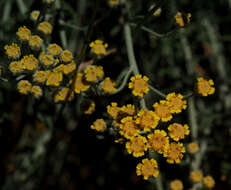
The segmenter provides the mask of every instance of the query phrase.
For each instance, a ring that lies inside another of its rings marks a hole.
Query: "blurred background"
[[[200,76],[214,80],[216,91],[214,95],[206,97],[194,96],[193,101],[194,110],[196,114],[198,131],[197,143],[206,142],[206,149],[200,161],[200,168],[205,175],[211,175],[216,181],[215,190],[226,190],[231,189],[231,140],[231,93],[230,89],[231,81],[230,75],[231,69],[230,61],[231,41],[231,18],[230,14],[231,0],[203,1],[199,0],[189,1],[180,0],[176,1],[164,0],[161,4],[161,11],[159,15],[153,15],[145,17],[154,6],[161,3],[156,0],[121,0],[119,5],[111,6],[108,0],[98,0],[100,6],[96,9],[94,0],[58,0],[53,4],[49,5],[42,1],[30,0],[0,0],[0,63],[1,67],[0,84],[0,189],[7,190],[18,189],[22,190],[47,189],[63,189],[67,190],[84,189],[94,190],[99,189],[113,189],[117,190],[134,189],[155,189],[154,183],[136,176],[136,166],[139,160],[131,156],[126,152],[124,144],[114,143],[115,137],[107,131],[100,134],[90,129],[90,125],[98,118],[104,118],[106,111],[106,106],[112,102],[118,102],[119,106],[134,102],[130,90],[126,88],[118,94],[110,96],[89,95],[96,103],[96,110],[91,116],[84,115],[79,108],[82,99],[81,95],[75,98],[73,102],[66,104],[62,114],[57,113],[61,105],[55,103],[47,97],[43,97],[38,100],[30,96],[20,95],[17,91],[15,78],[7,69],[9,62],[4,52],[4,45],[9,44],[16,41],[16,32],[19,27],[24,25],[36,29],[36,24],[30,19],[30,15],[33,10],[38,10],[52,20],[53,32],[49,38],[50,42],[59,44],[64,48],[71,50],[76,58],[77,58],[85,41],[86,29],[92,21],[93,13],[96,12],[92,34],[89,40],[101,39],[109,44],[109,54],[96,63],[102,65],[106,75],[116,80],[120,73],[129,67],[123,29],[124,23],[131,23],[133,42],[135,55],[140,72],[150,78],[150,84],[163,92],[167,94],[174,91],[186,95],[191,93],[195,88],[196,78]],[[166,163],[165,159],[160,159],[160,170],[162,177],[164,189],[169,189],[169,181],[176,179],[182,180],[185,190],[193,186],[189,180],[191,164],[194,157],[186,152],[182,163],[178,165],[171,165]],[[191,13],[192,17],[189,24],[182,28],[177,27],[174,17],[179,12]],[[154,102],[161,99],[156,95],[150,92],[146,97],[147,106],[151,109]],[[190,111],[185,111],[176,119],[190,124]],[[92,57],[89,48],[83,61],[90,61]],[[153,32],[148,32],[136,26],[140,23]],[[185,145],[195,139],[188,137],[185,141]],[[8,78],[8,83],[3,79]]]

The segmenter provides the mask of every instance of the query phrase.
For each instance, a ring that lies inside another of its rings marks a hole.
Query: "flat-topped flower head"
[[[42,96],[43,92],[40,86],[34,85],[36,86],[32,86],[31,91],[31,92],[35,98],[40,98]]]
[[[73,86],[75,93],[80,94],[82,92],[83,92],[87,91],[90,87],[90,85],[88,85],[84,84],[83,79],[83,74],[81,73],[77,73],[76,78],[72,80],[76,80],[74,82],[74,88]],[[72,84],[72,81],[71,82]]]
[[[52,25],[48,22],[46,21],[41,22],[38,26],[37,29],[37,30],[46,35],[47,35],[51,34],[53,29]]]
[[[176,180],[171,181],[170,185],[170,189],[173,190],[183,190],[183,184],[181,180],[176,179]]]
[[[86,81],[91,83],[92,82],[96,82],[101,79],[103,78],[104,74],[103,68],[104,67],[100,66],[91,65],[89,66],[84,70],[85,78]]]
[[[63,78],[63,74],[60,72],[50,72],[47,77],[46,84],[48,86],[60,86],[61,81],[62,83]]]
[[[46,66],[49,66],[53,64],[54,63],[54,59],[52,55],[46,54],[42,56],[41,59],[41,63]]]
[[[203,184],[204,184],[206,188],[210,189],[214,187],[215,186],[215,182],[212,176],[207,176],[203,178]]]
[[[37,35],[32,35],[31,37],[30,35],[29,41],[29,45],[31,48],[31,49],[35,50],[39,50],[41,47],[43,43],[43,39],[41,38]]]
[[[125,137],[125,138],[130,139],[134,136],[138,135],[139,130],[140,131],[137,125],[133,119],[133,118],[129,116],[127,117],[126,117],[121,120],[120,129],[120,134]]]
[[[200,95],[204,96],[208,96],[209,95],[214,94],[215,90],[214,86],[213,88],[214,83],[213,80],[206,80],[201,77],[200,77],[198,78],[197,79],[197,91]]]
[[[142,163],[139,163],[136,167],[136,172],[138,176],[142,175],[145,180],[147,180],[152,177],[158,177],[159,173],[158,168],[158,164],[156,160],[152,158],[153,159],[148,159],[146,158],[142,160]]]
[[[173,162],[177,163],[180,163],[182,158],[183,158],[183,153],[185,152],[185,148],[184,148],[182,143],[177,143],[173,142],[169,144],[168,150],[164,153],[164,157],[167,157],[167,162],[171,164],[175,163]]]
[[[54,102],[60,102],[68,100],[69,101],[73,100],[74,96],[74,92],[69,88],[63,87],[65,88],[61,88],[58,92],[55,93],[54,98]]]
[[[22,94],[28,94],[30,92],[32,84],[31,86],[31,83],[27,80],[22,80],[18,82],[17,87],[18,91]]]
[[[65,65],[63,64],[61,64],[53,68],[53,72],[58,72],[63,73]]]
[[[95,110],[95,102],[92,100],[84,100],[81,104],[80,106],[82,111],[83,111],[83,113],[87,115],[91,115]]]
[[[154,132],[148,135],[148,146],[150,151],[155,152],[159,152],[157,153],[162,154],[164,153],[168,150],[169,144],[169,137],[167,137],[167,133],[163,130],[154,130]]]
[[[121,109],[117,106],[118,104],[114,102],[112,102],[110,106],[109,104],[107,107],[107,112],[112,119],[116,119],[120,110]]]
[[[135,106],[136,105],[128,104],[123,106],[120,108],[120,113],[119,114],[127,116],[135,116],[136,113]]]
[[[67,50],[63,50],[65,51],[62,51],[61,56],[60,56],[62,61],[65,63],[71,62],[73,60],[73,56],[71,51]]]
[[[195,170],[191,172],[190,175],[190,180],[195,183],[197,183],[201,181],[202,181],[203,177],[203,173],[202,172],[198,170]]]
[[[9,69],[13,74],[17,74],[21,72],[23,69],[22,70],[22,65],[20,61],[14,61],[9,64]]]
[[[189,13],[184,13],[178,12],[175,17],[176,24],[181,27],[183,27],[187,25],[189,23],[190,23],[191,14]]]
[[[188,144],[187,149],[189,153],[194,154],[198,152],[199,151],[199,147],[197,143],[196,142],[192,142]]]
[[[169,125],[168,129],[169,133],[169,135],[173,140],[178,141],[185,138],[186,135],[190,135],[188,134],[190,133],[189,126],[185,124],[184,126],[178,123],[174,123],[174,124]]]
[[[25,26],[21,27],[19,27],[17,33],[16,33],[18,38],[20,39],[18,40],[25,41],[29,41],[30,35],[31,35],[31,31]]]
[[[39,63],[37,59],[35,58],[33,54],[28,55],[24,56],[21,60],[22,66],[24,70],[32,71],[36,69],[38,67],[38,63]]]
[[[135,96],[139,96],[137,97],[141,98],[146,94],[149,92],[148,83],[148,79],[149,81],[148,77],[145,76],[141,77],[143,76],[139,74],[130,78],[131,82],[129,82],[129,88],[132,89],[132,94]]]
[[[110,94],[116,91],[115,85],[115,81],[114,83],[109,77],[107,77],[103,80],[105,81],[102,81],[101,86],[102,91],[106,93]]]
[[[40,83],[44,83],[47,79],[50,72],[49,70],[44,71],[40,70],[39,70],[35,72],[33,76],[33,80],[36,82]]]
[[[136,123],[140,125],[141,128],[145,131],[150,131],[152,129],[156,128],[159,122],[159,117],[152,111],[145,109],[141,109],[137,115],[136,122]]]
[[[40,11],[36,10],[35,10],[31,12],[30,16],[31,20],[36,21],[37,21],[38,18],[40,14]]]
[[[58,45],[54,43],[52,44],[50,44],[47,49],[47,50],[51,55],[56,56],[60,55],[62,51],[62,48]]]
[[[91,124],[91,129],[93,129],[99,132],[103,132],[106,128],[107,127],[105,121],[102,119],[97,119],[93,124],[92,126]]]
[[[71,73],[76,69],[76,65],[74,61],[72,59],[71,63],[70,63],[66,65],[65,64],[63,68],[63,72],[66,76],[67,75]]]
[[[20,57],[21,53],[20,48],[16,43],[12,43],[11,45],[6,45],[4,46],[5,52],[9,59],[16,59]]]
[[[184,108],[185,110],[187,106],[186,104],[186,100],[183,100],[183,95],[179,94],[171,93],[167,95],[166,99],[170,109],[171,113],[180,113]]]
[[[161,100],[160,103],[157,103],[153,104],[154,109],[154,113],[159,117],[162,122],[166,122],[171,120],[172,119],[172,115],[168,104],[167,101],[163,100]]]
[[[148,140],[144,137],[140,135],[135,136],[131,137],[130,141],[126,142],[126,148],[129,154],[131,154],[135,157],[139,157],[143,156],[145,152],[147,149],[147,144],[146,146],[147,141]]]
[[[103,43],[103,41],[101,40],[96,40],[93,42],[91,42],[89,46],[90,46],[93,53],[97,55],[105,55],[106,53],[106,49],[108,46],[108,44],[107,43]]]

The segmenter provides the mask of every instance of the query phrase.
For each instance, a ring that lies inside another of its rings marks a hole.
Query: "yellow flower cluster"
[[[116,91],[115,84],[109,77],[104,78],[103,66],[89,65],[83,69],[76,72],[78,68],[74,60],[74,57],[71,51],[62,49],[58,44],[54,43],[49,44],[45,47],[46,44],[42,38],[38,35],[33,35],[30,29],[24,26],[18,28],[17,35],[18,39],[22,42],[21,45],[36,51],[36,53],[24,55],[20,58],[21,54],[21,48],[15,43],[4,46],[5,52],[9,59],[14,59],[14,61],[9,63],[9,69],[14,75],[18,75],[22,73],[33,79],[31,82],[22,80],[24,81],[18,83],[18,91],[22,94],[27,94],[31,93],[34,97],[39,98],[42,94],[42,87],[47,86],[52,89],[54,102],[59,102],[67,100],[70,101],[74,98],[74,94],[77,94],[85,92],[90,89],[92,84],[94,83],[93,91],[97,90],[97,93],[102,94],[111,94]],[[94,53],[98,55],[102,55],[106,53],[106,47],[109,46],[98,39],[90,44]],[[51,34],[53,27],[49,22],[45,21],[38,24],[37,29],[42,36]],[[84,112],[86,114],[92,114],[95,108],[95,104],[93,101]],[[40,12],[32,12],[31,16],[33,20],[37,20]],[[43,47],[43,51],[41,51],[41,47]]]
[[[125,146],[128,153],[133,155],[135,157],[141,157],[147,154],[145,152],[155,152],[162,155],[164,157],[166,157],[168,163],[172,164],[175,163],[179,163],[182,159],[185,152],[185,148],[181,142],[178,142],[185,138],[190,133],[189,126],[186,124],[173,123],[168,125],[167,129],[160,129],[160,122],[165,122],[169,121],[173,118],[173,114],[178,114],[183,111],[187,107],[187,103],[181,94],[171,93],[167,95],[165,100],[161,100],[153,104],[154,110],[150,110],[143,108],[139,110],[135,108],[135,106],[130,104],[119,107],[117,103],[113,102],[107,106],[107,112],[110,119],[112,119],[112,125],[115,131],[119,133],[123,137],[115,141],[120,142],[125,142]],[[156,176],[156,174],[152,173],[147,174],[146,170],[141,169],[144,164],[146,167],[147,158],[145,163],[140,163],[136,173],[139,175],[143,175],[146,180],[150,177]],[[157,171],[158,166],[156,164],[152,172]],[[143,80],[142,76],[138,76],[137,78]],[[137,79],[134,77],[133,82]]]

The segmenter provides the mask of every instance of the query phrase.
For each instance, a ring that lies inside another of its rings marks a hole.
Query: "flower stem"
[[[161,92],[157,89],[150,85],[149,84],[149,88],[154,92],[163,98],[166,98],[166,95],[165,94]]]

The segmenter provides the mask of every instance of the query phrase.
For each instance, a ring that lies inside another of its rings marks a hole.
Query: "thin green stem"
[[[85,26],[83,27],[77,26],[73,24],[67,23],[65,21],[61,20],[59,20],[59,23],[60,25],[68,27],[78,31],[86,31],[87,29],[87,27]]]
[[[162,97],[162,98],[166,98],[166,95],[165,94],[161,92],[157,89],[150,85],[148,85],[151,90],[155,93]]]
[[[134,53],[134,50],[132,40],[131,30],[129,24],[126,23],[124,26],[124,33],[126,44],[128,56],[129,64],[133,71],[134,76],[135,75],[138,75],[139,73],[138,67],[136,61]],[[140,101],[140,104],[142,108],[146,108],[146,104],[144,99],[143,97]]]

